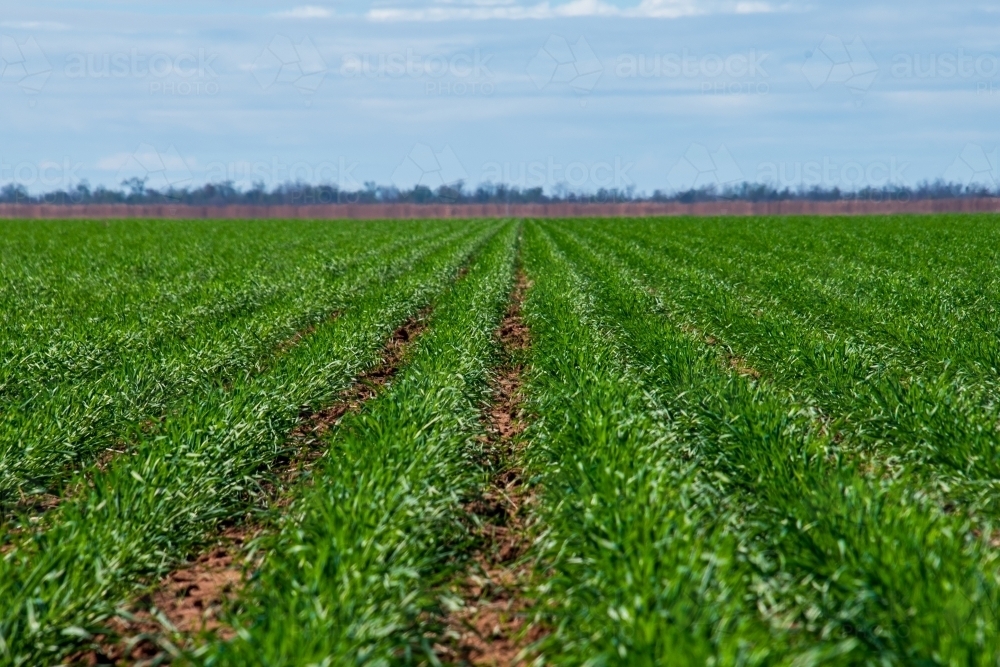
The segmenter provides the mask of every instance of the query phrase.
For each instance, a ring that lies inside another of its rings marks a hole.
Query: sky
[[[258,181],[269,189],[288,181],[329,183],[354,191],[369,182],[396,186],[499,183],[557,191],[594,192],[603,187],[647,193],[750,181],[783,186],[862,187],[946,179],[995,186],[1000,182],[1000,5],[988,2],[711,0],[363,0],[290,2],[0,1],[0,186],[14,182],[35,193],[71,187],[82,181],[116,188],[127,178],[145,178],[149,187],[183,187],[228,180],[245,189]]]

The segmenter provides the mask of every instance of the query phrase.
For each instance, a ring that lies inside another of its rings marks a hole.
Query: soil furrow
[[[204,551],[192,562],[170,573],[128,610],[108,623],[115,632],[115,637],[96,637],[98,648],[73,656],[69,664],[94,665],[152,664],[167,660],[180,652],[175,640],[183,641],[198,633],[211,632],[224,639],[231,637],[234,631],[220,624],[220,616],[226,604],[237,596],[248,572],[260,560],[253,553],[247,554],[245,546],[263,530],[259,525],[233,526],[222,532],[211,549]],[[331,405],[316,412],[303,411],[299,425],[289,434],[289,447],[293,455],[275,464],[279,471],[273,484],[265,485],[264,491],[277,506],[285,506],[291,501],[286,491],[323,455],[322,436],[331,429],[347,414],[358,410],[381,392],[403,364],[411,346],[425,330],[430,309],[424,309],[393,332],[383,349],[380,364],[364,373]]]
[[[462,605],[448,614],[444,622],[445,630],[435,647],[439,659],[446,663],[503,667],[527,664],[531,644],[541,638],[544,630],[533,622],[532,601],[526,593],[530,582],[531,565],[524,558],[530,545],[528,518],[525,510],[533,501],[531,492],[524,486],[519,462],[519,437],[525,426],[522,410],[523,357],[530,344],[530,333],[521,317],[521,306],[529,284],[523,274],[519,273],[507,313],[497,333],[505,360],[493,383],[493,399],[484,415],[487,434],[484,444],[485,462],[491,473],[491,483],[481,496],[466,507],[475,524],[479,543],[464,579],[456,582],[454,591],[462,600]]]
[[[295,454],[285,465],[279,476],[280,482],[279,488],[287,488],[303,473],[310,469],[313,461],[322,456],[324,450],[319,446],[323,435],[336,425],[347,413],[359,410],[364,403],[376,397],[403,365],[408,350],[413,343],[425,330],[431,309],[426,307],[393,332],[382,351],[380,364],[361,374],[352,387],[342,393],[338,400],[329,406],[316,412],[310,412],[304,407],[300,423],[290,434],[289,441]],[[280,505],[287,500],[278,499]],[[283,465],[279,460],[278,467]]]

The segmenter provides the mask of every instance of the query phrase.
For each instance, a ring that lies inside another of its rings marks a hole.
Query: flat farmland
[[[995,213],[932,216],[381,221],[0,221],[0,664],[353,665],[997,665],[1000,651],[1000,219]]]

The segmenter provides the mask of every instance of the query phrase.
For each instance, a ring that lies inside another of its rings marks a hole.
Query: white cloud
[[[516,0],[435,0],[435,4],[442,5],[476,6],[482,6],[486,7],[497,6],[508,6],[516,4]]]
[[[62,31],[67,30],[71,27],[67,24],[50,21],[1,21],[0,27],[6,28],[26,30],[41,30]]]
[[[751,1],[747,1],[743,2],[737,2],[735,9],[735,13],[740,14],[767,13],[775,11],[774,7],[769,2]]]
[[[333,16],[333,11],[324,7],[312,5],[306,5],[304,6],[299,6],[289,10],[273,13],[269,15],[276,18],[303,19],[329,18]]]
[[[373,21],[393,21],[406,22],[505,19],[509,20],[550,18],[555,16],[547,2],[531,7],[514,5],[502,6],[458,7],[435,7],[412,9],[393,8],[373,9],[367,13],[367,18]]]
[[[564,4],[552,5],[547,1],[532,6],[516,5],[462,7],[458,6],[409,9],[394,8],[374,9],[368,12],[367,17],[374,21],[440,21],[463,20],[484,20],[497,19],[506,20],[547,19],[567,17],[606,16],[631,16],[632,14],[613,5],[597,0],[572,0]]]
[[[678,18],[703,14],[716,13],[712,10],[704,7],[704,3],[698,3],[687,0],[642,0],[638,6],[623,10],[622,15],[630,17],[647,18]]]
[[[712,14],[743,14],[778,11],[769,2],[753,1],[706,3],[695,0],[643,0],[636,6],[623,8],[600,0],[571,0],[562,4],[551,5],[547,0],[534,5],[509,4],[501,0],[468,0],[460,5],[453,0],[438,0],[443,4],[447,2],[448,6],[417,8],[382,8],[369,10],[367,19],[374,21],[415,21],[487,20],[494,19],[509,20],[546,19],[572,17],[678,18],[689,16]]]
[[[565,17],[592,16],[609,16],[616,15],[619,11],[618,7],[604,3],[599,0],[572,0],[569,2],[555,7],[554,9],[556,16]]]
[[[167,151],[159,151],[150,144],[142,143],[134,153],[118,153],[99,159],[94,166],[98,169],[108,171],[120,171],[133,160],[154,171],[166,169],[171,170],[182,170],[187,168],[190,162],[192,164],[196,161],[183,159],[172,145]]]
[[[102,158],[97,161],[95,165],[97,169],[108,171],[117,171],[128,161],[132,154],[128,153],[119,153]]]

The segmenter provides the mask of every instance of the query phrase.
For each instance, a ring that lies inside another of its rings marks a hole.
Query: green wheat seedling
[[[481,462],[491,378],[503,362],[495,334],[508,305],[516,265],[529,281],[521,314],[531,333],[522,386],[525,429],[512,458],[523,479],[524,511],[534,541],[521,566],[532,586],[507,589],[514,610],[530,610],[532,631],[513,638],[489,627],[476,640],[525,650],[546,665],[997,665],[1000,644],[1000,217],[947,215],[919,217],[372,222],[235,222],[7,223],[0,239],[0,509],[0,665],[54,664],[115,641],[116,620],[230,527],[255,518],[262,530],[245,580],[226,605],[220,631],[175,635],[164,625],[178,665],[443,665],[454,658],[449,612],[478,601],[455,599],[477,566],[474,504],[492,482]],[[424,324],[383,389],[349,411],[320,438],[307,475],[282,477],[303,418],[334,403],[381,362],[387,339],[418,313]],[[261,511],[276,485],[285,500]]]

